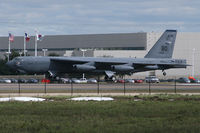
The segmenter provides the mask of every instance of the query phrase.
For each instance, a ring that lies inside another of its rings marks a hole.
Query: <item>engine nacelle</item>
[[[127,65],[112,65],[111,68],[115,71],[125,72],[134,70],[135,69],[131,66]]]
[[[150,65],[143,67],[150,70],[155,70],[159,69],[159,66],[157,65]]]
[[[96,67],[94,66],[82,64],[76,64],[72,66],[74,67],[74,68],[79,71],[91,71],[96,69]]]

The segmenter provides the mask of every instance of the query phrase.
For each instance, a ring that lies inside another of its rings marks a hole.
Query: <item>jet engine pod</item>
[[[155,70],[159,69],[159,66],[157,65],[150,65],[143,67],[150,70]]]
[[[96,69],[96,67],[94,66],[82,64],[76,64],[72,66],[75,68],[73,69],[80,71],[91,71]]]
[[[114,71],[118,71],[125,72],[134,70],[135,69],[131,66],[127,65],[112,65],[111,67]]]

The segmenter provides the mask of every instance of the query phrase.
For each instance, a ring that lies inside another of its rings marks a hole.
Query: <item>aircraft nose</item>
[[[14,65],[12,61],[8,61],[6,64],[6,66],[10,67],[8,68],[13,68],[13,64]]]

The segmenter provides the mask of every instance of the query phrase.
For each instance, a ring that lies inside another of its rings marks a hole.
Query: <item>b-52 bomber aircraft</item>
[[[164,77],[166,74],[165,69],[178,68],[185,68],[188,66],[185,59],[172,59],[172,56],[176,37],[177,31],[175,30],[166,30],[155,44],[145,56],[144,58],[109,58],[97,57],[99,58],[93,57],[43,57],[39,56],[37,57],[31,56],[21,57],[17,57],[6,63],[9,67],[17,71],[22,73],[37,74],[44,74],[48,75],[53,78],[58,77],[63,74],[72,74],[81,73],[100,75],[105,75],[105,79],[113,79],[117,75],[130,75],[137,72],[141,72],[155,70],[162,70]]]

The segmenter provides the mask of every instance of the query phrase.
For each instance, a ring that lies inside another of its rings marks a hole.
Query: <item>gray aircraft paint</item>
[[[146,58],[172,58],[172,54],[173,54],[174,47],[177,31],[175,30],[166,30],[165,32],[159,39],[156,43],[151,49],[145,57]]]
[[[17,57],[11,61],[6,64],[13,69],[21,72],[32,73],[50,73],[50,75],[57,75],[65,73],[73,74],[74,73],[95,73],[104,74],[110,77],[115,74],[131,74],[133,73],[154,70],[163,70],[173,68],[186,68],[187,64],[185,59],[171,59],[172,55],[176,36],[176,30],[166,30],[160,38],[144,58],[106,58],[84,57],[34,57],[30,56],[24,57]]]

